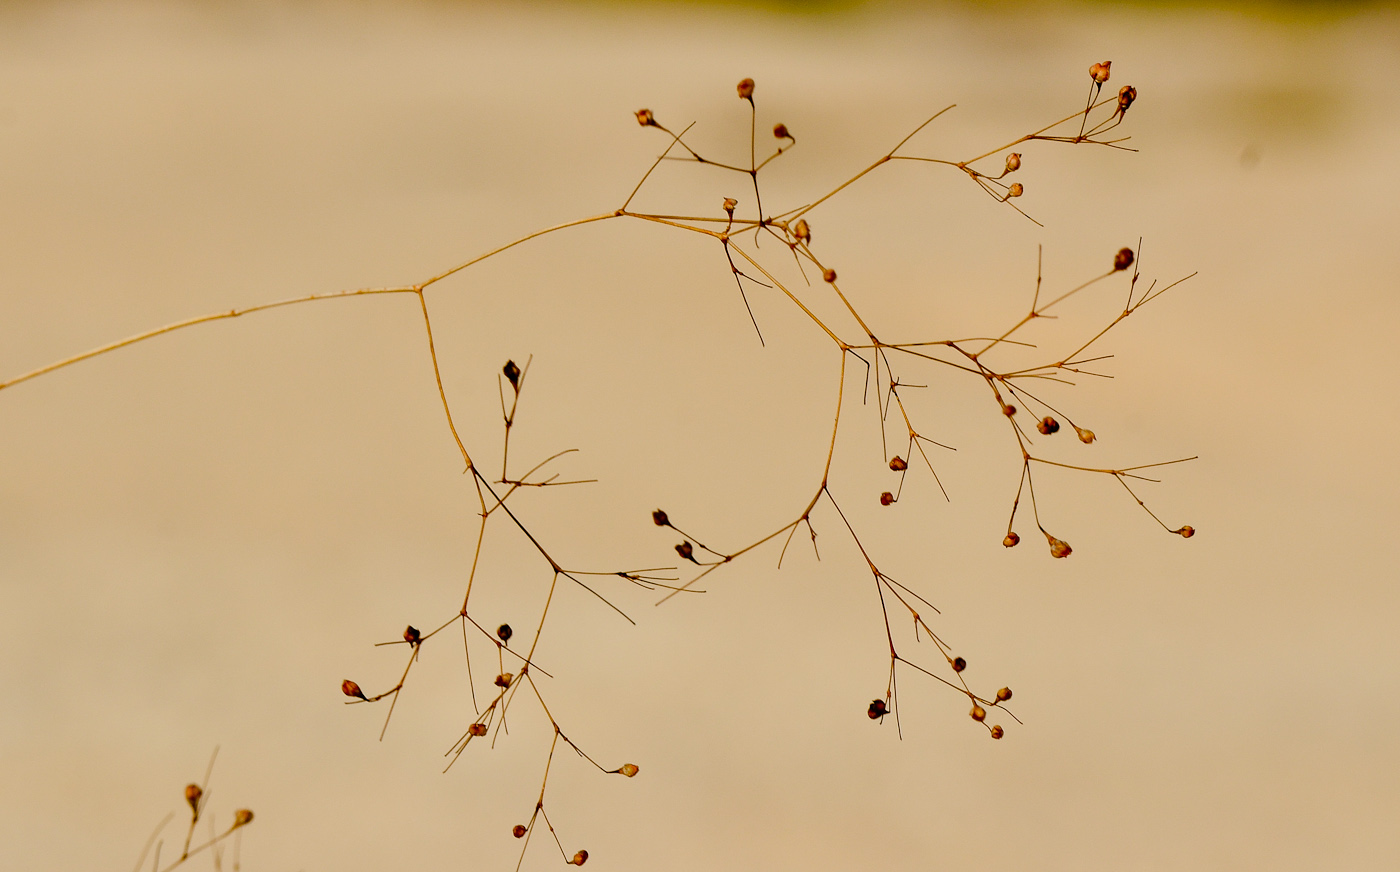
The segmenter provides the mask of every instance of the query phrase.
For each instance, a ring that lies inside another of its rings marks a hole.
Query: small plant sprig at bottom
[[[184,798],[191,811],[191,818],[179,857],[164,865],[160,862],[165,842],[159,837],[175,816],[174,812],[166,815],[150,835],[134,867],[135,872],[141,872],[147,856],[151,856],[150,872],[170,872],[181,867],[193,857],[207,851],[216,870],[222,869],[227,842],[232,838],[231,867],[234,872],[240,869],[240,853],[243,828],[252,822],[254,816],[251,810],[244,808],[237,809],[229,826],[223,830],[217,827],[212,814],[205,814],[210,794],[209,785],[218,751],[216,746],[201,782],[188,784],[184,790]],[[193,838],[201,819],[207,823],[208,837],[200,844],[193,844]]]
[[[638,125],[665,138],[665,146],[617,209],[536,231],[411,285],[354,289],[301,296],[179,321],[54,363],[0,384],[1,390],[120,348],[195,325],[293,305],[359,296],[398,295],[411,300],[422,315],[426,350],[447,430],[468,474],[479,511],[474,552],[459,605],[424,632],[410,624],[390,646],[406,645],[406,661],[395,685],[370,695],[349,678],[341,686],[349,705],[387,702],[381,740],[425,644],[460,634],[474,717],[444,754],[450,770],[477,738],[497,742],[518,702],[536,711],[551,733],[535,805],[511,833],[522,842],[518,870],[541,821],[566,864],[584,865],[588,850],[569,851],[545,808],[549,777],[563,745],[601,773],[633,778],[641,770],[630,761],[609,769],[566,732],[548,701],[549,664],[537,661],[539,645],[561,584],[577,586],[623,620],[635,623],[619,603],[624,587],[662,594],[660,600],[703,593],[696,585],[716,571],[771,544],[780,568],[797,531],[806,530],[816,556],[817,521],[842,530],[870,574],[889,652],[885,688],[865,709],[872,721],[892,715],[901,736],[898,678],[903,670],[940,684],[966,699],[970,716],[995,740],[1007,734],[998,712],[1020,723],[1007,707],[1012,690],[976,691],[966,680],[967,661],[929,625],[938,608],[883,570],[842,504],[853,498],[876,499],[873,491],[832,486],[832,468],[851,383],[875,384],[875,403],[866,406],[877,419],[879,442],[862,447],[898,476],[896,486],[877,495],[881,506],[898,504],[910,467],[921,466],[947,499],[933,459],[945,446],[906,404],[906,394],[935,374],[968,379],[986,390],[988,421],[1007,428],[1019,456],[1020,477],[1002,544],[1010,548],[1022,540],[1015,528],[1024,498],[1053,559],[1067,559],[1073,550],[1043,523],[1034,473],[1046,467],[1114,479],[1162,530],[1189,539],[1194,528],[1166,524],[1133,489],[1153,470],[1188,458],[1117,468],[1075,463],[1041,452],[1038,439],[1050,440],[1067,424],[1085,447],[1097,437],[1041,391],[1071,386],[1076,377],[1104,375],[1093,368],[1111,356],[1097,353],[1098,343],[1118,324],[1181,282],[1140,287],[1141,248],[1123,248],[1105,262],[1105,270],[1058,294],[1043,294],[1039,272],[1027,314],[1006,328],[979,336],[885,341],[843,290],[836,271],[816,246],[810,216],[838,194],[889,163],[909,162],[960,173],[988,196],[1026,219],[1024,177],[1030,149],[1055,144],[1133,152],[1117,134],[1138,94],[1131,85],[1105,97],[1111,63],[1094,63],[1084,108],[965,160],[919,155],[911,145],[919,134],[953,107],[939,110],[864,168],[805,203],[778,213],[765,210],[762,172],[797,144],[793,132],[782,122],[771,127],[775,144],[760,154],[754,81],[741,80],[736,91],[750,118],[746,160],[724,162],[701,155],[687,138],[693,124],[673,131],[646,108],[634,112]],[[511,437],[530,366],[508,361],[497,376],[503,429],[499,475],[487,469],[460,436],[436,351],[428,292],[459,272],[533,240],[581,226],[606,221],[638,221],[666,227],[715,247],[716,263],[728,273],[761,344],[764,340],[748,294],[771,293],[791,304],[799,318],[829,342],[836,376],[828,399],[834,409],[829,428],[818,435],[826,450],[808,499],[777,516],[791,519],[732,549],[706,544],[657,508],[651,521],[682,539],[674,547],[683,567],[580,568],[533,530],[519,512],[523,493],[587,483],[552,472],[566,448],[520,472],[512,472]],[[478,569],[488,533],[523,537],[540,561],[544,602],[524,634],[472,611],[475,585],[497,581]],[[1047,354],[1025,339],[1031,329],[1072,296],[1119,281],[1127,285],[1122,308],[1108,323],[1086,331],[1068,353]],[[637,211],[631,205],[661,166],[692,163],[735,185],[716,191],[716,213],[692,215]],[[916,645],[926,636],[937,650],[931,662],[916,660],[904,645],[909,630]],[[477,696],[483,655],[494,665],[480,680],[489,693]],[[822,307],[835,308],[836,318],[817,315]]]

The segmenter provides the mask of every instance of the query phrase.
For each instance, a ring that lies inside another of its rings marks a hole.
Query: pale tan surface
[[[598,869],[1116,869],[1382,869],[1400,864],[1395,544],[1396,225],[1397,23],[1390,12],[1283,25],[1246,17],[1094,8],[1024,12],[873,10],[805,20],[735,9],[539,8],[512,15],[459,6],[16,5],[0,13],[0,379],[165,321],[307,292],[416,281],[525,232],[618,206],[662,142],[631,119],[641,105],[738,158],[747,123],[733,83],[754,76],[763,120],[787,122],[801,143],[773,172],[773,197],[797,203],[862,167],[934,110],[961,104],[925,137],[923,153],[958,157],[1075,110],[1097,59],[1141,92],[1127,126],[1140,155],[1028,148],[1025,203],[1045,230],[997,206],[949,170],[890,167],[813,217],[817,246],[889,338],[932,338],[1004,327],[1024,312],[1043,242],[1047,288],[1063,288],[1100,270],[1114,250],[1143,236],[1146,276],[1201,275],[1110,334],[1114,379],[1060,395],[1100,437],[1094,459],[1119,465],[1200,453],[1145,492],[1166,520],[1201,530],[1191,542],[1163,534],[1112,482],[1046,477],[1044,501],[1075,555],[1055,562],[1033,538],[1009,553],[999,543],[1016,479],[1016,449],[984,396],[957,381],[928,392],[924,419],[962,450],[940,460],[950,505],[920,476],[888,510],[869,411],[852,404],[835,485],[885,569],[941,607],[936,628],[966,656],[979,688],[1011,684],[1024,725],[992,743],[947,689],[903,675],[904,742],[863,715],[885,684],[885,646],[870,578],[829,509],[815,513],[824,561],[796,547],[779,573],[771,548],[707,580],[708,594],[654,609],[651,596],[613,588],[636,628],[570,589],[540,649],[564,728],[601,761],[641,765],[638,778],[603,777],[560,758],[547,802],[567,848],[588,847]],[[221,744],[210,808],[257,812],[243,844],[243,869],[513,868],[511,827],[530,813],[547,738],[524,708],[495,753],[476,746],[444,777],[439,756],[470,720],[459,650],[429,647],[381,745],[382,708],[342,706],[342,677],[378,690],[393,683],[402,658],[370,644],[448,618],[460,602],[475,509],[435,396],[416,306],[408,296],[316,304],[193,329],[0,392],[0,760],[0,868],[130,869],[147,834]],[[810,495],[827,437],[835,360],[816,332],[774,298],[752,295],[769,347],[759,347],[715,246],[614,222],[543,240],[443,285],[432,297],[444,373],[469,445],[488,458],[499,449],[494,374],[506,357],[535,357],[515,444],[522,460],[577,446],[560,471],[602,483],[521,500],[539,530],[580,565],[608,568],[673,563],[672,539],[649,523],[656,505],[712,540],[737,546],[788,520]],[[548,579],[518,540],[493,538],[477,604],[483,621],[527,624]],[[705,208],[745,188],[677,166],[643,206]],[[1065,314],[1082,328],[1112,316],[1117,288]],[[539,841],[525,868],[559,863]]]

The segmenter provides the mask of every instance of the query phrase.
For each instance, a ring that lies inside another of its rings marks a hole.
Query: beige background
[[[851,175],[948,102],[961,104],[919,139],[919,153],[952,158],[987,149],[1082,105],[1088,64],[1104,59],[1141,94],[1126,126],[1141,154],[1028,147],[1023,204],[1047,226],[1038,229],[945,169],[889,166],[812,216],[817,247],[882,335],[910,340],[989,332],[1021,316],[1043,243],[1047,289],[1070,287],[1142,236],[1147,278],[1201,274],[1109,335],[1113,379],[1054,394],[1101,438],[1085,459],[1121,465],[1201,454],[1143,492],[1165,520],[1201,531],[1191,542],[1163,534],[1112,482],[1044,475],[1042,510],[1075,555],[1053,562],[1022,521],[1023,547],[1000,547],[1018,457],[994,406],[973,386],[932,372],[917,414],[959,453],[938,457],[951,504],[915,475],[895,508],[875,503],[887,483],[870,408],[849,403],[833,486],[884,569],[940,606],[936,627],[966,658],[978,689],[1012,685],[1024,724],[992,743],[946,688],[902,674],[904,741],[863,714],[885,685],[885,643],[869,575],[828,507],[815,513],[823,559],[766,549],[707,580],[707,594],[652,608],[653,595],[607,586],[636,628],[573,589],[563,592],[540,653],[563,727],[603,763],[641,765],[631,781],[558,759],[546,802],[566,846],[613,870],[948,868],[1065,870],[1384,869],[1400,864],[1395,544],[1396,214],[1400,26],[1384,6],[1323,14],[1104,6],[864,6],[851,9],[682,5],[480,7],[466,4],[14,4],[0,12],[0,379],[159,323],[316,290],[413,282],[525,232],[618,206],[663,142],[630,114],[645,105],[716,154],[741,159],[748,123],[733,84],[754,76],[762,125],[784,120],[800,141],[771,171],[772,200],[794,206]],[[219,744],[210,808],[222,823],[242,805],[258,814],[242,845],[244,869],[512,868],[518,847],[507,831],[531,811],[548,737],[523,705],[495,752],[476,745],[446,777],[439,757],[471,718],[459,648],[427,646],[384,742],[375,742],[384,709],[342,706],[342,677],[379,690],[396,680],[402,652],[371,645],[448,618],[460,604],[475,507],[437,404],[413,299],[375,298],[302,306],[171,335],[0,393],[0,868],[125,869]],[[447,386],[474,452],[499,456],[495,374],[506,358],[535,357],[512,453],[522,461],[574,446],[558,470],[600,484],[521,496],[519,509],[571,564],[605,569],[673,563],[673,541],[647,517],[659,505],[695,534],[733,548],[791,519],[815,485],[831,412],[835,357],[811,327],[771,294],[750,294],[769,344],[759,348],[717,248],[654,228],[612,221],[540,241],[461,275],[431,294]],[[498,530],[473,607],[484,622],[528,625],[548,578],[517,537]],[[712,210],[743,181],[669,165],[638,206]],[[1121,284],[1064,311],[1070,336],[1111,319]],[[550,845],[534,842],[525,868],[553,867]]]

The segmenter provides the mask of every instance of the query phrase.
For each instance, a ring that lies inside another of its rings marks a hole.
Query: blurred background
[[[1018,549],[1001,545],[1020,466],[1016,446],[985,389],[932,368],[902,370],[916,426],[960,450],[933,454],[950,502],[916,464],[895,506],[877,502],[894,483],[857,372],[849,382],[831,488],[882,569],[942,609],[930,619],[984,694],[1009,684],[1020,719],[999,743],[966,717],[967,700],[910,671],[899,674],[903,739],[864,712],[887,685],[888,649],[870,573],[828,505],[813,512],[821,561],[799,533],[779,572],[772,545],[705,579],[706,593],[668,601],[606,579],[598,588],[638,621],[634,627],[577,588],[561,588],[539,650],[552,710],[569,736],[605,766],[640,765],[636,779],[603,776],[569,753],[556,756],[545,803],[565,848],[613,870],[956,868],[1064,870],[1377,869],[1400,865],[1395,542],[1396,316],[1400,23],[1394,4],[917,4],[19,3],[0,8],[0,379],[180,318],[309,293],[415,282],[528,232],[620,206],[666,141],[632,116],[642,106],[716,160],[746,161],[749,116],[733,87],[753,76],[760,136],[781,120],[798,144],[764,173],[767,212],[804,204],[858,172],[938,109],[957,104],[909,145],[911,154],[960,160],[1082,108],[1096,60],[1140,94],[1122,129],[1139,153],[1041,143],[1023,147],[1024,219],[945,166],[887,165],[810,214],[814,245],[878,335],[891,342],[988,334],[1012,325],[1030,305],[1041,246],[1046,293],[1074,287],[1140,239],[1144,280],[1194,277],[1108,334],[1104,378],[1044,393],[1100,439],[1044,443],[1066,462],[1121,466],[1199,455],[1138,492],[1169,526],[1195,526],[1194,540],[1164,534],[1112,480],[1046,472],[1036,480],[1042,520],[1075,554],[1053,561],[1025,516]],[[459,640],[426,645],[382,744],[383,706],[343,706],[341,679],[384,691],[403,670],[402,627],[435,627],[458,610],[475,542],[475,497],[445,427],[413,297],[374,297],[299,306],[175,333],[0,392],[0,758],[0,867],[125,870],[219,745],[208,807],[221,827],[240,806],[257,814],[242,843],[243,869],[511,868],[537,794],[550,734],[525,704],[494,749],[475,743],[446,776],[441,755],[473,718]],[[533,357],[511,448],[514,472],[567,447],[554,470],[598,483],[522,494],[511,502],[562,563],[601,571],[674,564],[676,538],[650,522],[654,507],[715,548],[738,548],[793,519],[819,480],[835,399],[837,360],[826,340],[776,293],[749,288],[761,346],[716,244],[639,222],[608,221],[530,242],[429,291],[444,382],[466,442],[488,470],[500,463],[499,367]],[[532,625],[550,576],[522,539],[501,528],[489,536],[472,608],[483,624]],[[639,194],[636,209],[716,213],[724,195],[751,209],[746,179],[667,163]],[[1115,317],[1127,288],[1117,279],[1076,297],[1033,341],[1067,351]],[[540,833],[523,868],[561,862]],[[934,649],[905,640],[901,650],[933,665]],[[184,835],[178,813],[164,857]]]

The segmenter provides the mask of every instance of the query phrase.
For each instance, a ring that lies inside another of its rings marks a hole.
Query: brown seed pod
[[[745,78],[738,83],[737,88],[738,95],[741,99],[752,100],[755,84],[753,78]]]
[[[1002,403],[1001,410],[1005,416],[1010,417],[1014,416],[1017,412],[1017,408],[1013,405]]]
[[[250,823],[253,819],[253,812],[247,808],[235,810],[233,828],[241,827]]]
[[[837,278],[837,274],[834,269],[828,268],[823,271],[823,279],[828,283],[834,283]]]
[[[199,806],[199,802],[203,794],[202,788],[199,785],[191,783],[185,789],[184,794],[187,802],[197,817]]]
[[[360,699],[365,701],[366,698],[358,684],[351,680],[347,679],[342,682],[341,688],[344,695]]]
[[[1005,731],[1001,725],[995,725],[991,728],[990,732],[991,738],[999,740],[1004,736]]]
[[[1113,267],[1115,271],[1124,271],[1134,263],[1134,252],[1129,248],[1126,247],[1121,249],[1116,254],[1113,261]]]
[[[810,243],[811,239],[811,232],[808,223],[803,219],[799,219],[793,226],[792,231],[793,235],[799,242]]]
[[[734,211],[737,206],[737,200],[733,198],[725,198],[723,202],[723,207],[724,211],[732,216]]]
[[[1099,63],[1093,64],[1090,69],[1090,75],[1094,82],[1100,85],[1108,81],[1110,74],[1111,61],[1105,61]]]
[[[868,717],[873,720],[878,719],[889,713],[886,702],[882,699],[875,699],[870,704],[867,711]]]
[[[1093,431],[1075,426],[1076,433],[1080,441],[1085,444],[1090,444],[1094,442],[1096,437]]]
[[[951,661],[951,665],[954,671],[959,673],[965,670],[967,666],[967,663],[965,659],[961,657],[956,657]]]
[[[498,627],[496,632],[502,643],[508,643],[513,635],[513,631],[509,624],[503,624]]]
[[[979,704],[975,703],[969,713],[971,718],[976,721],[981,722],[985,720],[986,712]]]
[[[899,456],[896,456],[889,461],[889,468],[893,471],[899,472],[907,469],[907,462]]]
[[[1009,701],[1012,697],[1012,692],[1009,687],[1002,687],[997,691],[996,696],[997,701],[1002,702]]]
[[[642,126],[658,126],[650,109],[640,109],[635,112],[638,123]]]
[[[572,865],[581,866],[587,861],[589,855],[586,850],[579,850],[573,857],[570,862]]]
[[[486,724],[477,722],[470,725],[468,732],[472,737],[481,737],[486,735],[488,730]]]
[[[1024,192],[1024,186],[1020,183],[1013,183],[1010,187],[1007,193],[1007,198],[1016,198],[1022,196]]]
[[[895,501],[894,495],[891,492],[887,491],[880,494],[880,502],[882,506],[887,506],[892,505]]]
[[[1014,172],[1020,168],[1021,164],[1021,155],[1018,153],[1012,153],[1007,156],[1005,168],[1007,173]]]
[[[527,827],[522,824],[517,824],[512,829],[512,835],[518,839],[524,837],[528,831]]]
[[[512,673],[507,672],[499,675],[495,678],[494,683],[497,687],[505,688],[509,687],[514,677]]]
[[[1020,542],[1020,536],[1013,531],[1008,533],[1003,540],[1003,546],[1009,548],[1014,547]]]
[[[688,541],[685,541],[675,546],[675,550],[682,558],[698,563],[693,556],[694,550],[692,544]]]
[[[420,632],[410,624],[406,628],[403,634],[403,639],[411,645],[416,645],[421,641]]]
[[[1174,531],[1184,538],[1190,538],[1195,535],[1195,531],[1193,527],[1189,525],[1186,525]]]
[[[778,139],[792,139],[795,143],[795,139],[790,134],[784,123],[779,123],[774,126],[773,131],[774,137]]]
[[[1050,550],[1053,558],[1063,558],[1068,556],[1072,553],[1072,549],[1070,545],[1064,541],[1053,537],[1050,537]]]
[[[634,777],[639,771],[639,767],[631,763],[627,763],[620,767],[617,772],[629,778]]]
[[[653,511],[652,516],[654,523],[658,526],[669,526],[670,522],[667,513],[662,510],[658,509]]]
[[[1118,110],[1119,114],[1125,113],[1135,100],[1137,96],[1137,92],[1134,86],[1123,86],[1120,90],[1118,96]]]
[[[1059,423],[1052,417],[1046,416],[1037,425],[1037,430],[1043,435],[1051,435],[1059,431],[1060,427]]]
[[[508,360],[503,367],[502,372],[511,385],[518,390],[521,371],[517,365],[512,360]]]

